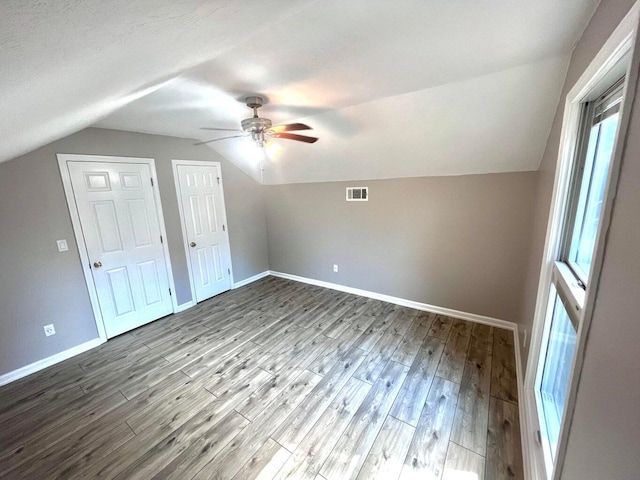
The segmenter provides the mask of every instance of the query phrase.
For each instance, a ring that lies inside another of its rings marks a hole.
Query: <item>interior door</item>
[[[224,205],[220,168],[218,164],[184,165],[178,164],[176,168],[178,179],[180,201],[188,249],[196,301],[199,302],[225,291],[231,289],[231,264],[229,242]]]
[[[70,161],[67,163],[78,213],[107,337],[111,338],[173,312],[166,260],[163,247],[157,206],[151,182],[151,173],[149,164]]]

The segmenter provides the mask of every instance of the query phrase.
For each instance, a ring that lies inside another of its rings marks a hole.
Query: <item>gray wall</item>
[[[184,252],[171,159],[206,160],[221,162],[235,282],[268,270],[267,246],[263,191],[260,185],[208,147],[194,147],[190,140],[159,136],[90,128],[60,140],[14,160],[0,164],[0,375],[96,338],[97,334],[57,163],[56,153],[67,153],[146,157],[155,159],[178,303],[191,301],[186,259]],[[69,243],[70,252],[58,253],[55,241],[65,237]],[[54,322],[57,334],[46,338],[42,326]]]
[[[638,90],[627,139],[627,145],[623,160],[620,181],[607,243],[593,318],[587,340],[583,366],[578,386],[578,394],[561,478],[569,480],[609,479],[613,480],[637,478],[640,470],[640,381],[640,267],[640,194],[640,110],[637,105],[640,94]],[[539,173],[533,239],[523,314],[527,325],[531,325],[557,159],[564,100],[559,106]],[[563,99],[633,4],[634,0],[603,0],[599,6],[573,53],[562,95]]]
[[[370,181],[301,184],[266,187],[270,269],[431,304],[519,322],[529,248],[536,173],[530,172],[449,177],[431,177]],[[345,186],[369,186],[369,202],[345,202]],[[332,273],[333,264],[339,264],[339,273]]]

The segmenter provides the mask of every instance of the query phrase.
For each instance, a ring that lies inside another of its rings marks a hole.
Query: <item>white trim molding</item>
[[[194,307],[196,304],[196,302],[194,301],[189,301],[191,302],[186,302],[177,306],[175,313],[179,313],[189,309],[190,308]]]
[[[97,338],[73,347],[15,370],[2,375],[0,375],[0,386],[2,386],[37,372],[46,368],[92,349],[106,342],[100,338]]]
[[[638,24],[640,13],[640,2],[636,2],[607,40],[566,96],[556,170],[538,287],[530,345],[521,400],[521,421],[525,470],[525,479],[560,479],[569,436],[587,338],[596,297],[606,238],[605,234],[610,220],[618,181],[619,169],[635,94],[640,62],[640,49],[636,48]],[[540,430],[535,393],[536,379],[541,370],[541,355],[546,318],[550,304],[553,267],[559,257],[564,219],[569,198],[569,185],[578,135],[581,105],[596,93],[596,87],[606,82],[611,74],[616,72],[622,61],[626,62],[625,93],[618,130],[618,139],[613,153],[606,196],[603,206],[591,274],[577,332],[577,343],[558,445],[555,460],[551,459],[548,449],[544,450],[534,439],[535,431]]]
[[[445,315],[512,331],[514,339],[514,350],[516,365],[516,378],[517,382],[519,417],[521,428],[521,439],[525,469],[528,469],[529,456],[524,450],[534,447],[529,440],[533,438],[526,427],[529,425],[528,418],[529,413],[525,399],[524,381],[519,339],[518,324],[509,321],[448,308],[405,299],[342,285],[275,271],[263,272],[277,277],[291,280],[362,296],[428,312]],[[267,275],[260,274],[260,278]],[[535,479],[538,477],[526,477]]]
[[[106,342],[106,336],[103,338],[98,338],[75,346],[51,356],[37,361],[33,363],[1,375],[0,376],[0,386],[5,385],[37,372],[94,348]],[[243,280],[233,285],[233,288],[238,288],[256,281],[269,275],[270,271],[265,271]],[[175,313],[179,313],[196,306],[195,300],[178,305],[175,309]]]
[[[328,282],[308,278],[275,271],[267,270],[233,284],[233,290],[250,284],[268,276],[272,276],[328,288],[416,309],[450,316],[509,330],[513,332],[515,349],[517,382],[519,399],[519,415],[522,426],[526,415],[523,407],[522,394],[522,372],[518,333],[518,327],[515,323],[495,318],[432,305]],[[0,376],[0,386],[7,384],[101,345],[106,339],[97,338],[21,368]],[[178,305],[176,313],[182,312],[196,305],[195,300]],[[525,446],[524,429],[520,428],[523,435],[523,450]]]
[[[528,441],[529,437],[526,401],[524,397],[521,357],[518,330],[518,325],[513,322],[495,318],[428,304],[342,285],[275,271],[267,270],[232,284],[234,290],[250,284],[271,275],[272,276],[327,288],[416,309],[449,316],[509,330],[513,332],[515,351],[516,371],[519,405],[519,415],[521,427],[522,446],[525,465],[529,458],[524,449],[531,448]],[[101,345],[106,339],[97,338],[26,366],[0,376],[0,386],[7,384]],[[196,306],[195,300],[178,305],[175,310],[175,314]]]
[[[233,284],[232,289],[236,289],[257,281],[270,275],[272,273],[268,270],[239,281]]]
[[[458,318],[509,330],[517,334],[517,324],[509,321],[448,308],[428,304],[379,293],[342,285],[275,271],[270,271],[270,275],[282,278],[327,288],[366,297],[415,309]]]

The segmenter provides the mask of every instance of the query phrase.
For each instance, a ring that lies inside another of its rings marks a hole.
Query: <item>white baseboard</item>
[[[20,368],[2,375],[0,377],[0,386],[5,385],[19,379],[58,363],[84,352],[94,348],[105,342],[99,338],[81,344],[56,354]]]
[[[179,313],[184,311],[196,305],[196,303],[195,301],[191,301],[189,302],[188,302],[178,305],[176,309],[175,308],[175,313]]]
[[[432,305],[360,289],[275,271],[265,271],[233,284],[234,289],[244,286],[270,275],[291,280],[332,289],[383,301],[416,309],[445,315],[472,321],[513,331],[515,348],[519,403],[519,411],[522,439],[522,446],[526,464],[530,445],[530,436],[527,428],[528,422],[522,380],[522,368],[520,354],[518,327],[515,323],[495,318]],[[99,338],[82,344],[21,368],[0,376],[0,386],[7,384],[91,349],[103,343]],[[183,311],[196,305],[193,301],[179,305],[176,313]]]
[[[255,275],[240,281],[234,283],[232,289],[240,288],[241,287],[249,284],[261,279],[271,274],[272,273],[268,270]]]
[[[308,278],[275,271],[268,272],[274,276],[332,289],[383,301],[420,310],[432,312],[501,328],[513,331],[517,337],[517,323],[495,318],[423,303],[383,294],[323,281]]]
[[[514,348],[515,352],[517,385],[518,395],[518,406],[521,437],[521,445],[523,457],[523,467],[525,476],[525,480],[536,480],[538,477],[531,477],[531,450],[534,446],[532,443],[534,433],[530,431],[527,406],[528,405],[524,388],[524,381],[520,347],[520,341],[518,329],[516,323],[516,328],[513,333],[514,335]]]
[[[282,278],[328,288],[404,306],[416,309],[445,315],[510,330],[514,333],[514,351],[516,363],[516,375],[517,379],[519,415],[521,430],[521,438],[525,469],[528,474],[530,460],[529,453],[533,436],[529,433],[527,406],[523,384],[523,373],[520,350],[520,343],[517,323],[495,318],[428,304],[355,288],[275,271],[270,271],[271,275]]]

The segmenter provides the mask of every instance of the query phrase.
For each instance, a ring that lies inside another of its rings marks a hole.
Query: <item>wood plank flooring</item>
[[[322,480],[367,479],[456,479],[491,480],[523,478],[513,337],[508,331],[269,276],[243,288],[225,293],[194,307],[113,339],[100,347],[0,388],[0,479],[99,478],[140,479],[299,479]]]

